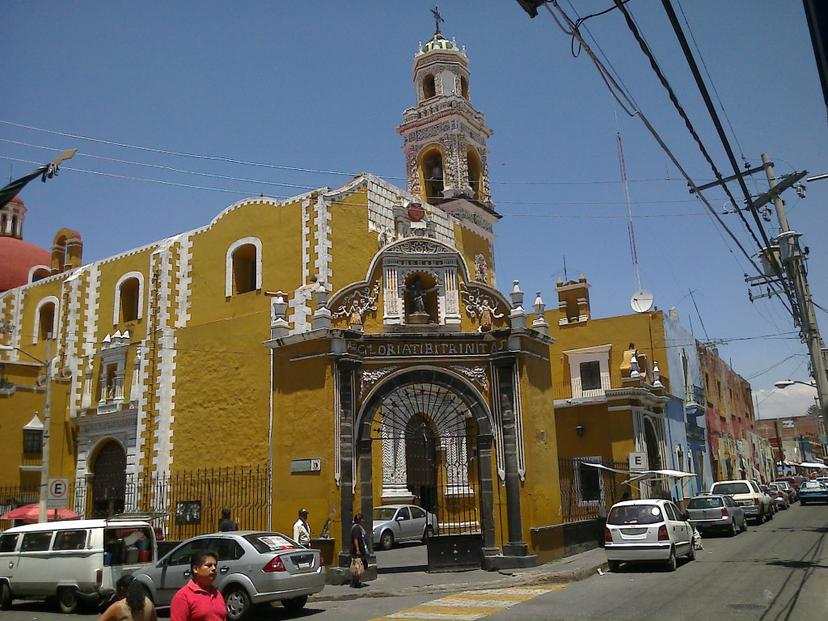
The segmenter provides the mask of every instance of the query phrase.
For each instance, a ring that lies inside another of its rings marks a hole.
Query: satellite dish
[[[654,297],[652,293],[645,289],[641,289],[636,291],[631,298],[630,303],[632,310],[638,313],[643,313],[649,311],[653,306]]]

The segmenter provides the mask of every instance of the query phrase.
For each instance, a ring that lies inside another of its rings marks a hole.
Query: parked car
[[[686,556],[690,561],[695,558],[692,526],[681,511],[673,502],[666,500],[633,500],[615,503],[607,516],[605,531],[605,549],[610,570],[617,571],[622,562],[659,561],[664,563],[668,571],[675,570],[678,556]]]
[[[226,602],[228,621],[239,621],[248,615],[253,605],[278,601],[288,610],[297,611],[304,607],[310,594],[321,592],[327,579],[319,550],[305,548],[282,533],[258,531],[232,531],[198,536],[183,542],[154,564],[147,565],[135,571],[135,577],[145,588],[149,596],[158,607],[169,606],[172,597],[191,577],[190,559],[199,550],[209,550],[218,554],[218,573],[214,584],[222,593]]]
[[[771,483],[768,486],[771,496],[775,503],[777,508],[784,511],[790,507],[790,501],[788,493],[782,488],[776,484]]]
[[[828,485],[816,480],[804,481],[800,487],[800,504],[803,505],[819,502],[828,502]]]
[[[150,523],[139,520],[100,520],[74,520],[35,524],[11,528],[0,534],[0,609],[8,609],[14,599],[45,599],[55,597],[62,612],[71,614],[84,602],[97,604],[108,600],[114,593],[114,585],[122,574],[131,573],[144,564],[157,558],[156,539]]]
[[[437,525],[436,516],[415,505],[384,505],[374,508],[372,529],[373,533],[373,542],[375,546],[379,545],[382,549],[387,550],[391,549],[395,543],[414,541],[420,541],[425,542],[436,530]]]
[[[747,518],[756,520],[759,524],[772,518],[771,498],[761,491],[754,481],[746,480],[729,480],[716,482],[711,487],[710,493],[731,496],[734,500],[744,511]]]
[[[725,531],[734,536],[739,532],[747,531],[747,519],[743,509],[728,495],[715,494],[717,495],[705,495],[693,497],[688,501],[687,508],[690,523],[700,532],[713,531]]]
[[[776,481],[786,481],[797,491],[797,495],[802,482],[808,479],[800,475],[791,475],[787,476],[778,477]]]
[[[789,496],[789,502],[792,503],[798,500],[798,494],[796,488],[794,488],[790,481],[786,480],[776,480],[771,482],[787,492]]]

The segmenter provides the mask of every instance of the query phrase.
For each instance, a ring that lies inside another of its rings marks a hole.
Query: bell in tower
[[[484,116],[472,106],[470,99],[470,77],[466,50],[440,33],[440,14],[434,11],[436,24],[435,35],[424,45],[418,45],[413,66],[413,78],[416,94],[416,105],[403,113],[403,122],[398,131],[402,137],[407,168],[408,190],[428,203],[439,206],[459,219],[480,223],[491,232],[491,226],[500,217],[494,210],[488,178],[486,142],[493,132],[486,126]]]

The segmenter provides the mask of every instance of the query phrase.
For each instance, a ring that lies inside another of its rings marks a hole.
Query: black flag
[[[57,158],[39,168],[33,172],[11,182],[0,190],[0,209],[8,203],[31,181],[39,176],[41,177],[43,182],[59,173],[59,166],[63,161],[71,158],[76,153],[77,149],[71,149],[66,151]]]

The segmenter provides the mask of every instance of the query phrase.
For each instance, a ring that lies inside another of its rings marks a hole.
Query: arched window
[[[482,186],[482,164],[479,156],[474,148],[469,147],[467,151],[467,160],[468,182],[473,192],[473,197],[478,200],[482,200],[483,195]]]
[[[34,327],[32,343],[36,343],[41,340],[56,338],[57,326],[56,322],[58,301],[57,297],[52,296],[41,299],[35,310]]]
[[[113,325],[136,321],[142,319],[143,305],[143,299],[144,277],[142,273],[138,272],[131,272],[121,276],[116,285],[115,290],[115,299],[113,317]]]
[[[461,93],[462,97],[468,100],[469,99],[468,82],[467,78],[465,76],[461,76],[460,80],[461,88]]]
[[[234,242],[228,249],[226,257],[226,297],[240,294],[261,289],[262,275],[262,244],[258,238],[249,237]]]
[[[28,282],[31,283],[38,281],[51,275],[51,271],[50,268],[44,265],[37,265],[30,268],[29,273],[29,278]]]
[[[435,76],[432,74],[427,74],[423,80],[423,98],[428,99],[436,96],[436,85]]]
[[[433,147],[424,153],[421,158],[421,171],[425,196],[424,197],[426,202],[432,203],[443,199],[444,181],[444,170],[442,153],[438,147]]]

